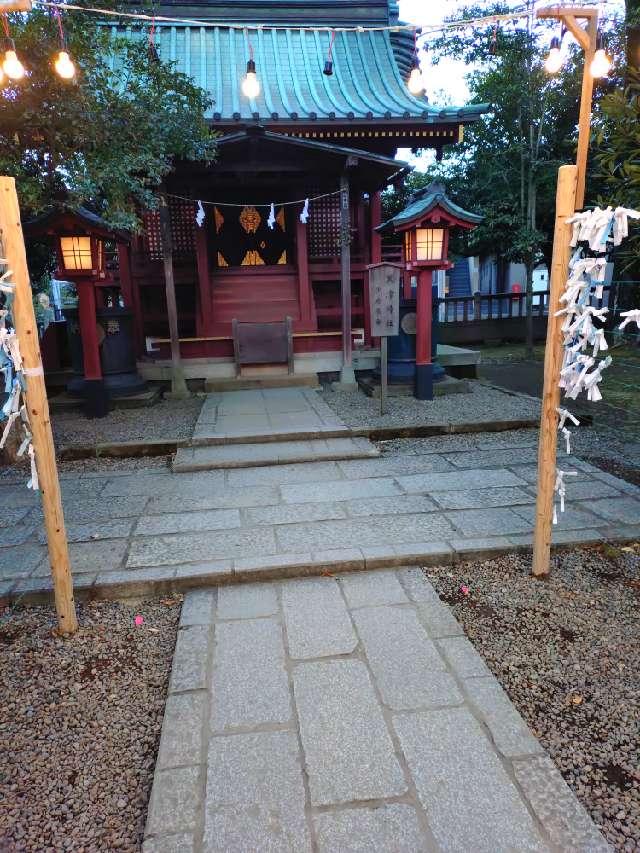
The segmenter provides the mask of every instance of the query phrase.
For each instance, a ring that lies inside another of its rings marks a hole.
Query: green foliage
[[[137,228],[136,209],[156,206],[154,192],[176,159],[209,161],[214,156],[215,144],[203,116],[210,103],[207,94],[169,64],[149,60],[146,32],[140,32],[138,39],[112,38],[110,28],[99,24],[94,16],[71,11],[63,15],[69,53],[79,69],[76,81],[62,81],[53,70],[53,59],[60,47],[56,21],[45,10],[35,9],[30,14],[10,16],[12,34],[19,54],[29,74],[16,84],[5,85],[0,105],[0,173],[16,176],[22,206],[27,215],[36,214],[60,199],[72,206],[89,203],[113,226]]]
[[[442,161],[428,167],[427,180],[442,180],[453,198],[464,207],[484,215],[483,223],[470,235],[467,251],[480,254],[495,254],[499,260],[525,263],[530,269],[542,259],[550,260],[553,234],[557,170],[561,164],[574,161],[583,61],[582,51],[569,36],[565,67],[556,75],[547,75],[544,65],[550,37],[559,34],[559,24],[550,24],[541,30],[539,25],[529,30],[523,20],[515,24],[502,25],[497,32],[497,52],[492,56],[493,25],[477,26],[466,31],[447,33],[429,47],[430,59],[437,63],[442,56],[463,59],[471,70],[467,76],[472,103],[487,103],[489,108],[483,119],[466,128],[463,143],[446,149]],[[472,6],[457,11],[455,17],[474,17],[508,11],[507,4],[492,2]],[[596,103],[602,94],[597,91]]]

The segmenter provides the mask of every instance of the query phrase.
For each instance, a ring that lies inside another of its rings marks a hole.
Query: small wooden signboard
[[[384,414],[385,401],[387,388],[387,337],[399,335],[399,313],[400,275],[402,268],[399,264],[381,263],[368,266],[369,274],[369,294],[371,317],[371,337],[379,337],[381,341],[381,414]]]

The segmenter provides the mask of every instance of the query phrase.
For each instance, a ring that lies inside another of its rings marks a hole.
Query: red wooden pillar
[[[78,302],[78,312],[83,351],[84,379],[91,381],[102,380],[102,375],[97,327],[95,286],[91,279],[77,282]]]
[[[313,326],[311,283],[309,274],[308,251],[307,226],[301,222],[299,216],[296,216],[296,259],[298,275],[299,301],[301,322],[305,328]]]
[[[195,237],[195,246],[198,277],[198,312],[196,316],[196,333],[200,336],[207,336],[212,334],[213,320],[211,282],[209,263],[209,253],[207,235],[209,218],[207,214],[201,227],[196,224]]]
[[[415,395],[417,399],[433,400],[433,367],[431,357],[432,320],[432,269],[419,270],[418,276],[416,308],[416,364]]]
[[[122,295],[125,306],[131,309],[133,313],[133,325],[136,355],[142,354],[145,350],[139,291],[132,275],[131,248],[124,244],[117,244],[120,281]]]

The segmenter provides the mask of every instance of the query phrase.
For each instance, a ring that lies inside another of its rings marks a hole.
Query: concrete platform
[[[277,376],[253,376],[245,374],[238,377],[225,377],[206,379],[204,388],[206,392],[247,390],[254,389],[290,388],[300,388],[304,387],[319,388],[319,384],[317,374],[298,374]]]
[[[465,380],[446,375],[443,379],[433,384],[434,397],[443,397],[451,394],[470,393],[469,383]],[[381,389],[378,379],[373,376],[367,376],[358,379],[358,385],[362,391],[370,397],[380,399]],[[387,387],[387,397],[414,397],[414,383],[390,383]]]
[[[238,443],[197,447],[179,448],[171,465],[175,473],[232,468],[237,468],[330,460],[346,460],[374,458],[380,455],[380,451],[366,438],[329,438],[325,439],[289,441],[285,442]]]
[[[160,386],[152,386],[143,392],[138,394],[126,396],[112,396],[110,399],[110,409],[126,409],[147,408],[153,406],[160,400],[162,392]],[[66,391],[49,398],[49,407],[52,412],[60,412],[82,410],[84,402],[81,398],[70,395]]]

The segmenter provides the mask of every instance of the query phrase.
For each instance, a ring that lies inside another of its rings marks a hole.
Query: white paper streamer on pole
[[[196,217],[195,216],[198,227],[202,227],[206,218],[206,214],[201,200],[198,200],[197,204]]]
[[[619,329],[622,330],[630,323],[635,323],[638,329],[640,330],[640,309],[632,309],[632,310],[621,312],[621,316],[625,318],[621,324],[619,325]]]
[[[583,392],[591,403],[603,399],[599,387],[603,377],[603,371],[613,363],[610,356],[599,359],[599,354],[608,350],[604,327],[609,308],[601,305],[608,260],[607,253],[628,235],[628,219],[640,219],[640,212],[620,207],[597,208],[578,213],[566,221],[573,226],[571,245],[576,249],[569,263],[569,276],[560,301],[563,306],[556,312],[556,316],[566,315],[561,329],[564,336],[564,356],[558,385],[564,390],[564,398],[576,400]],[[571,453],[571,431],[567,425],[567,420],[579,427],[579,421],[568,409],[560,407],[558,411],[558,429],[566,443],[567,454]],[[566,492],[565,477],[576,473],[557,469],[555,487],[560,502],[560,512],[564,512]],[[640,330],[640,309],[621,313],[624,318],[621,329],[634,321]],[[558,521],[557,508],[554,502],[553,523]],[[594,298],[599,304],[592,304]]]
[[[303,209],[300,215],[300,220],[302,224],[307,224],[309,216],[309,198],[306,198],[305,200]]]
[[[275,210],[275,206],[273,201],[270,206],[270,211],[269,216],[267,222],[268,227],[273,231],[276,221]]]
[[[0,422],[2,429],[0,436],[0,451],[5,445],[12,428],[19,418],[23,429],[23,439],[17,455],[21,456],[27,451],[31,464],[31,475],[26,487],[36,490],[39,488],[35,456],[26,406],[23,401],[25,389],[25,376],[18,338],[12,328],[7,328],[8,309],[0,309],[0,375],[4,380],[0,385],[7,397],[0,411]],[[15,289],[10,279],[12,275],[11,270],[5,270],[0,276],[0,290],[5,293],[11,295]],[[0,265],[5,266],[7,262],[0,257]]]

